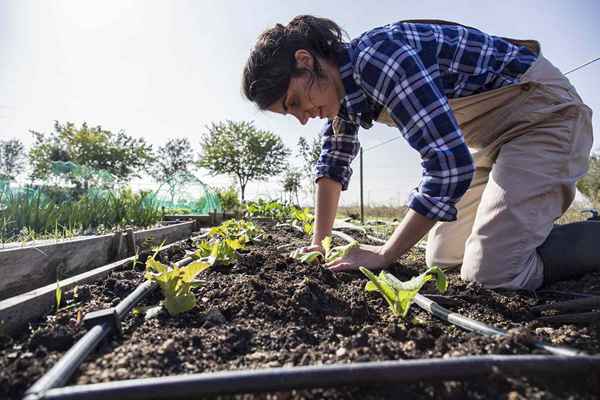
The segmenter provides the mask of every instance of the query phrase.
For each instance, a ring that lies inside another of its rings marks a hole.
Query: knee
[[[536,290],[541,284],[541,262],[534,249],[529,255],[514,249],[495,249],[491,247],[482,246],[481,243],[470,243],[465,250],[465,255],[461,270],[461,279],[470,282],[476,282],[487,288],[499,288],[515,290],[525,289],[530,290]]]

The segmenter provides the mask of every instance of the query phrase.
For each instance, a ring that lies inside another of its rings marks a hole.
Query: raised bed
[[[332,273],[322,268],[298,264],[276,249],[281,246],[306,244],[306,239],[294,231],[284,228],[273,228],[263,242],[253,246],[230,268],[214,268],[202,276],[204,284],[195,291],[200,303],[196,309],[174,318],[162,313],[155,318],[145,319],[142,312],[123,318],[121,338],[113,337],[83,363],[68,385],[99,384],[50,389],[48,398],[187,398],[200,393],[217,393],[279,391],[272,398],[382,399],[387,398],[595,398],[599,395],[597,357],[549,357],[545,351],[531,347],[532,337],[594,354],[600,351],[600,330],[597,324],[580,326],[548,324],[537,321],[538,314],[527,311],[530,307],[561,299],[556,295],[491,291],[461,282],[456,272],[449,273],[450,290],[443,298],[453,311],[501,329],[522,328],[503,337],[485,336],[459,329],[414,306],[405,321],[392,317],[382,297],[362,291],[366,280],[358,273]],[[103,282],[80,286],[91,295],[80,307],[62,311],[16,338],[5,340],[0,348],[0,386],[8,398],[20,398],[27,387],[49,369],[87,329],[73,322],[77,314],[114,306],[143,282],[140,271],[129,268],[116,269]],[[423,252],[415,249],[389,270],[401,279],[407,279],[423,268]],[[593,292],[600,282],[600,274],[592,274],[579,281],[572,281],[553,287],[558,291]],[[151,292],[139,306],[154,306],[161,300],[160,292]],[[181,259],[184,248],[169,253],[171,260]],[[161,381],[121,381],[163,376]],[[266,398],[263,393],[242,398]]]
[[[136,231],[119,232],[112,234],[82,238],[62,242],[47,244],[5,249],[0,250],[0,300],[33,290],[53,283],[57,281],[124,258],[132,255],[141,248],[146,248],[157,245],[163,242],[168,244],[189,237],[196,226],[195,222],[190,221],[162,227]]]

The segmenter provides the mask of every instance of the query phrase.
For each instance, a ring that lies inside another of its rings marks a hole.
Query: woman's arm
[[[387,265],[394,261],[402,255],[418,242],[433,226],[437,222],[409,209],[402,222],[395,230],[393,234],[383,246],[381,246],[381,251]]]
[[[320,246],[323,239],[330,234],[333,226],[340,196],[342,185],[338,182],[332,179],[326,177],[322,177],[317,182],[316,196],[315,200],[316,202],[314,231],[312,241],[312,245]]]

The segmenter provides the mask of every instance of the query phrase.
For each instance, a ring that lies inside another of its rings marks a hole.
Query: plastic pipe
[[[460,327],[464,329],[488,336],[509,336],[508,331],[494,327],[450,311],[422,295],[417,294],[413,301],[421,308],[431,314],[445,321]],[[531,345],[549,352],[549,353],[561,356],[574,356],[586,354],[577,350],[564,347],[550,345],[542,341],[532,341]],[[345,240],[350,241],[354,240],[348,235],[341,236],[335,231],[331,233]],[[392,279],[401,282],[392,275],[387,275]]]
[[[588,374],[600,372],[600,357],[583,356],[569,357],[534,355],[500,356],[489,355],[452,358],[423,359],[295,367],[206,373],[155,378],[137,379],[50,389],[43,398],[47,400],[103,400],[107,399],[136,400],[188,399],[211,395],[219,395],[241,393],[289,391],[299,389],[345,386],[410,383],[428,381],[460,380],[502,372],[515,376],[550,373],[563,375],[568,374]]]
[[[93,350],[97,347],[100,342],[112,332],[113,326],[109,324],[99,324],[92,328],[70,348],[68,352],[45,374],[35,382],[33,386],[28,389],[23,400],[34,400],[42,398],[45,392],[50,389],[64,385],[81,364]],[[119,320],[130,312],[133,307],[147,294],[153,290],[158,286],[155,282],[145,281],[124,299],[115,307]],[[187,257],[174,264],[180,266],[186,265],[193,261],[192,257]],[[190,239],[196,240],[207,235],[203,234]],[[159,249],[162,250],[172,246],[176,243],[174,243]]]

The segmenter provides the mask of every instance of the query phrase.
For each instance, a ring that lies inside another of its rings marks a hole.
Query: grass
[[[585,204],[581,202],[574,202],[569,208],[555,223],[564,224],[581,221],[588,219],[591,215],[589,212],[583,213],[582,210],[595,209],[600,211],[600,199],[595,199],[597,200],[591,202],[591,204]]]
[[[380,220],[378,221],[390,222],[399,221],[403,218],[407,211],[406,206],[364,206],[365,222]],[[581,221],[588,219],[592,214],[581,212],[590,208],[600,210],[600,198],[588,204],[581,202],[574,202],[565,213],[555,222],[559,224],[563,224]],[[341,219],[352,218],[354,223],[360,223],[360,206],[340,206],[336,217]],[[390,236],[395,229],[395,225],[385,224],[380,225],[369,225],[371,231],[380,237],[385,238]]]
[[[145,227],[155,225],[161,218],[161,211],[155,196],[148,192],[134,193],[127,188],[116,191],[91,191],[84,195],[76,196],[64,189],[50,188],[31,188],[13,189],[4,184],[0,189],[0,243],[15,241],[22,242],[41,239],[61,239],[83,234],[98,233],[120,226],[134,226]]]
[[[364,206],[365,221],[382,220],[387,222],[391,222],[395,220],[399,221],[403,218],[407,211],[407,207],[403,206],[394,206],[381,205],[377,206]],[[340,218],[352,218],[360,221],[360,206],[354,206],[345,206],[339,207],[337,217]]]

